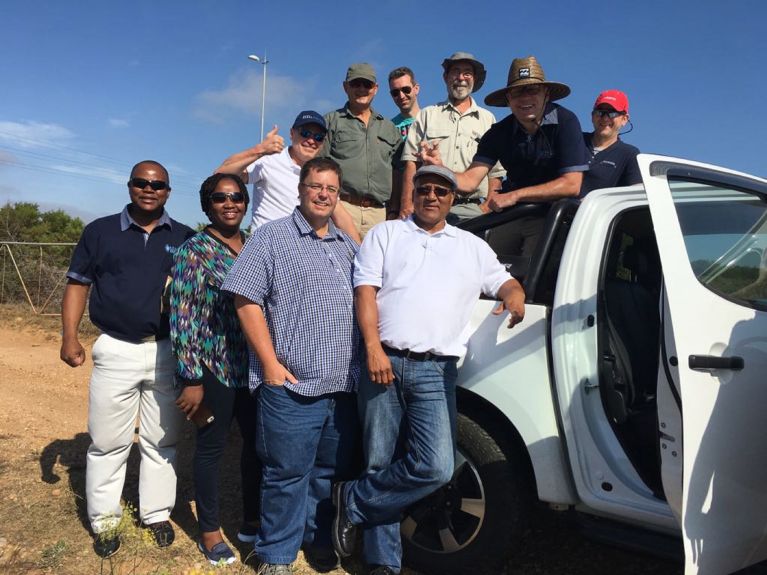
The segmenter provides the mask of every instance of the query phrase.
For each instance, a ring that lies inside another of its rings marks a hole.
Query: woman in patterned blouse
[[[260,466],[254,448],[255,424],[255,405],[248,389],[248,351],[230,295],[219,291],[223,281],[246,238],[240,227],[249,203],[247,189],[237,175],[215,174],[204,181],[200,190],[201,207],[212,223],[184,243],[175,253],[170,292],[171,341],[177,359],[176,380],[182,390],[176,403],[198,426],[193,467],[196,506],[201,536],[197,546],[211,563],[230,563],[236,560],[233,552],[223,540],[219,520],[218,485],[220,463],[233,417],[237,419],[243,439],[241,460],[243,523],[237,538],[246,542],[255,540],[260,478]],[[200,421],[198,410],[213,412],[213,422]]]

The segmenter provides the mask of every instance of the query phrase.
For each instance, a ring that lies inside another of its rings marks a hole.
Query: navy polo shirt
[[[589,155],[583,140],[580,124],[574,113],[559,105],[549,103],[546,108],[540,127],[534,134],[528,134],[512,114],[492,126],[481,138],[473,161],[491,166],[499,161],[507,172],[507,179],[502,187],[504,192],[544,183],[555,179],[563,174],[571,172],[582,172],[588,170]]]
[[[642,182],[641,176],[636,158],[639,152],[637,148],[618,140],[607,148],[600,151],[594,151],[591,140],[593,133],[583,133],[584,140],[591,157],[588,172],[585,172],[579,198],[583,197],[592,190],[610,187],[626,186]]]
[[[90,320],[103,332],[118,339],[136,343],[153,336],[159,339],[169,336],[168,314],[161,314],[161,298],[173,261],[173,255],[177,248],[194,233],[190,228],[170,218],[165,211],[154,229],[148,234],[131,219],[126,206],[121,213],[97,219],[86,226],[73,254],[67,277],[91,286],[89,304]]]

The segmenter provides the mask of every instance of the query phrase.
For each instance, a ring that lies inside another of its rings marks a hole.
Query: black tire
[[[459,414],[457,422],[457,440],[458,456],[455,473],[450,483],[408,509],[401,525],[404,559],[405,563],[421,572],[438,574],[453,573],[472,574],[485,573],[498,573],[497,568],[512,551],[514,545],[521,537],[524,523],[529,515],[531,498],[528,461],[518,448],[505,443],[502,449],[492,428],[487,430],[464,414]]]

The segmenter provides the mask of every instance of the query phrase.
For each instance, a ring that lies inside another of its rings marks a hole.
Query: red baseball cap
[[[627,114],[629,110],[629,105],[627,96],[622,92],[618,90],[606,90],[599,94],[594,104],[594,109],[596,109],[599,105],[604,104],[608,105],[618,112],[626,113]]]

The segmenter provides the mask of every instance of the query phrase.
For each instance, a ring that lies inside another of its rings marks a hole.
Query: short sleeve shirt
[[[402,154],[402,161],[416,161],[420,143],[425,140],[438,143],[443,165],[455,172],[463,172],[468,168],[475,156],[481,138],[495,122],[495,117],[491,112],[476,105],[476,102],[472,99],[470,108],[462,114],[448,101],[426,107],[420,111],[415,123],[409,132]],[[470,197],[487,197],[488,181],[485,177],[478,188]],[[498,164],[487,176],[501,178],[506,174]]]
[[[264,224],[249,240],[234,263],[222,287],[226,291],[240,295],[260,306],[263,310],[278,360],[299,380],[297,384],[286,382],[285,387],[300,395],[314,396],[355,389],[359,374],[360,339],[353,307],[352,264],[358,245],[329,221],[328,233],[322,239],[314,232],[297,207],[291,216]],[[263,383],[263,369],[252,349],[249,355],[249,383],[252,391]]]
[[[584,140],[591,157],[588,170],[584,175],[580,196],[583,197],[591,191],[608,187],[626,186],[643,182],[641,176],[636,158],[639,152],[637,148],[618,140],[608,147],[601,150],[594,150],[591,139],[593,133],[583,133]]]
[[[571,111],[556,104],[548,104],[539,129],[533,134],[529,134],[519,123],[514,116],[510,115],[490,128],[480,141],[474,161],[490,166],[499,161],[507,171],[507,179],[504,185],[504,192],[548,182],[568,172],[585,172],[588,168],[588,152],[585,146],[579,121]]]
[[[328,130],[323,147],[319,155],[332,158],[339,163],[343,172],[342,189],[347,193],[356,197],[371,199],[383,205],[390,199],[392,188],[392,170],[397,167],[402,144],[401,134],[391,121],[371,109],[371,113],[367,126],[350,112],[348,106],[326,114],[325,118]]]
[[[468,335],[464,332],[480,293],[495,297],[501,286],[511,277],[487,243],[474,235],[448,224],[442,230],[431,234],[418,227],[412,217],[405,220],[390,220],[374,226],[365,237],[355,261],[354,286],[369,285],[379,288],[376,298],[379,318],[379,331],[382,342],[391,347],[448,356],[460,356],[464,354]]]
[[[156,226],[148,233],[131,219],[127,206],[121,213],[97,219],[86,226],[73,253],[67,277],[90,286],[89,311],[91,321],[103,332],[117,339],[137,343],[148,337],[164,338],[169,336],[169,317],[162,309],[162,297],[172,267],[174,254],[179,246],[194,233],[190,228],[172,219],[164,212]]]
[[[289,154],[289,148],[285,147],[280,153],[262,157],[247,167],[248,181],[254,186],[251,200],[252,216],[251,231],[267,222],[290,215],[298,204],[298,188],[300,168],[292,159]]]

